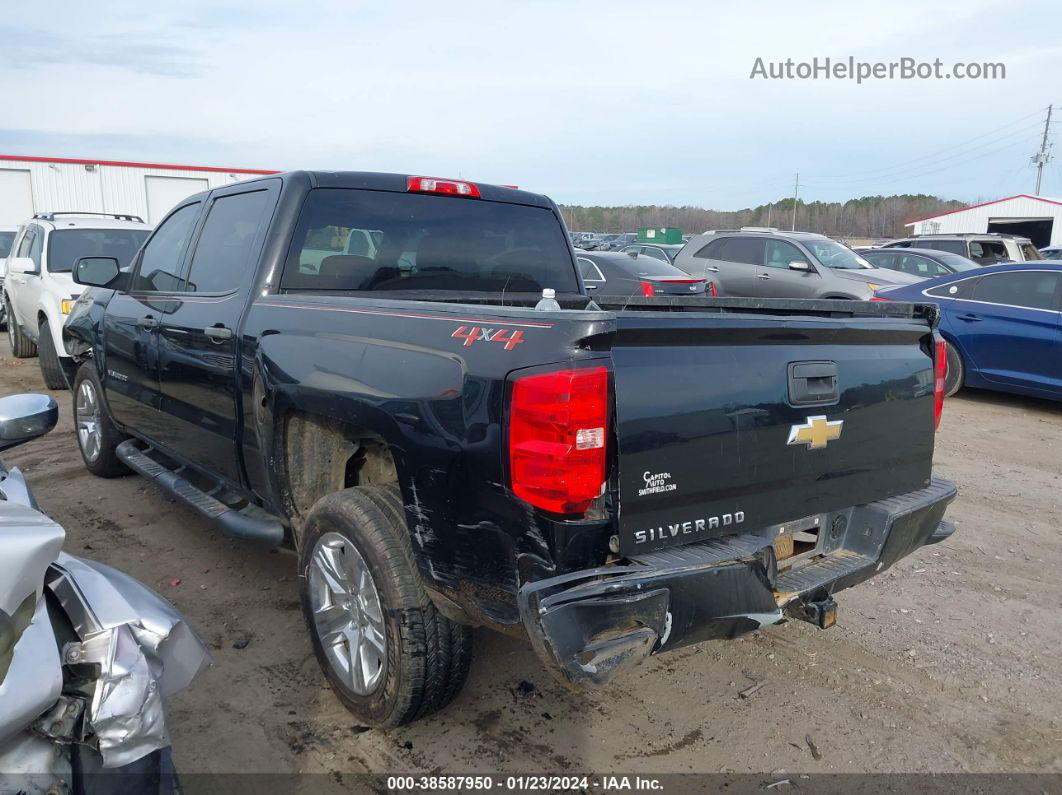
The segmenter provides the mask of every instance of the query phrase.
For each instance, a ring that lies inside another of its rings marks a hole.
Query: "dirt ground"
[[[947,402],[938,441],[937,472],[958,482],[961,494],[948,513],[959,529],[949,542],[917,551],[884,575],[839,595],[839,624],[826,632],[799,621],[772,627],[737,641],[710,643],[654,658],[604,691],[568,692],[545,674],[527,643],[481,631],[469,684],[448,710],[411,727],[386,733],[361,729],[325,687],[303,627],[297,597],[293,555],[232,541],[137,476],[105,481],[89,476],[78,456],[68,393],[54,393],[64,412],[55,432],[4,456],[25,471],[44,510],[67,528],[67,552],[112,564],[159,590],[187,616],[213,650],[213,666],[171,704],[175,762],[183,772],[434,772],[467,773],[860,772],[1062,772],[1062,553],[1062,405],[969,391]],[[0,350],[0,394],[44,390],[36,360],[12,360],[5,345]],[[737,694],[756,682],[764,685],[747,699]],[[822,758],[813,758],[805,738],[811,737]]]

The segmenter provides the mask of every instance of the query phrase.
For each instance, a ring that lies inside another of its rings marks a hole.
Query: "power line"
[[[931,160],[939,155],[965,148],[969,145],[984,138],[988,138],[998,133],[1021,124],[1034,116],[1038,116],[1042,112],[1038,109],[1028,114],[1014,119],[1006,124],[994,129],[957,143],[952,144],[942,149],[930,152],[918,157],[861,172],[848,172],[844,174],[822,174],[822,178],[826,179],[868,175],[884,171],[889,171],[926,160]],[[1021,130],[1030,129],[1034,126],[1039,128],[1039,120],[1033,125],[1026,124]],[[1013,130],[1003,137],[1009,137],[1019,130]],[[979,148],[984,144],[979,144],[974,149]]]

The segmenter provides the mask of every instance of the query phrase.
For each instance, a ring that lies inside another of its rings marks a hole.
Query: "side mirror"
[[[807,262],[803,261],[790,261],[787,267],[791,270],[805,272],[811,272],[811,267]]]
[[[37,273],[37,268],[36,264],[30,257],[10,257],[7,261],[7,268],[9,272],[20,273]]]
[[[72,270],[72,276],[75,283],[87,286],[110,287],[114,281],[120,274],[119,262],[114,257],[83,257],[76,260]]]
[[[43,435],[52,430],[58,420],[58,406],[55,400],[47,395],[27,393],[13,395],[0,398],[0,450],[6,450]]]

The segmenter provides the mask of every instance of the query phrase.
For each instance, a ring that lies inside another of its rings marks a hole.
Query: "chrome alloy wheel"
[[[386,632],[380,598],[370,571],[363,557],[349,540],[337,533],[324,533],[314,547],[308,570],[310,599],[316,631],[327,658],[335,671],[356,694],[365,696],[371,693],[382,683],[386,653]]]
[[[80,385],[75,402],[75,420],[80,448],[88,461],[95,462],[100,455],[102,442],[102,434],[100,424],[101,415],[98,397],[93,384],[90,380],[84,380]]]

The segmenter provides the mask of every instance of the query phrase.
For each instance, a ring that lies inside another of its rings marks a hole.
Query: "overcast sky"
[[[801,172],[802,199],[834,200],[880,193],[922,192],[973,201],[1033,190],[1035,176],[1028,159],[1038,145],[1047,104],[1062,104],[1062,5],[1057,0],[857,3],[849,2],[562,2],[558,0],[410,2],[133,1],[100,5],[78,2],[7,3],[0,28],[0,76],[6,95],[0,152],[283,169],[312,168],[395,171],[509,183],[550,195],[563,204],[689,204],[730,210],[791,196],[794,172]],[[823,58],[892,61],[906,56],[922,60],[1004,62],[1005,81],[927,81],[749,80],[756,57],[769,61]],[[1062,152],[1045,173],[1043,194],[1062,195]]]

